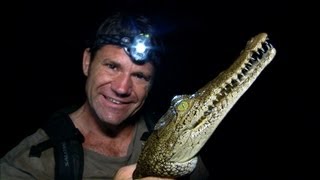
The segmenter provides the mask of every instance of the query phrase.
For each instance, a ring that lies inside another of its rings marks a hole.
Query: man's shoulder
[[[47,140],[49,138],[46,134],[42,129],[38,129],[36,132],[24,138],[23,140],[0,159],[0,164],[1,168],[0,179],[2,178],[6,179],[8,177],[12,178],[19,177],[19,178],[23,177],[26,179],[33,177],[42,177],[39,179],[46,179],[48,176],[53,177],[53,150],[49,149],[42,154],[41,158],[37,157],[31,157],[30,154],[31,147]]]
[[[26,137],[17,144],[14,148],[9,151],[1,158],[1,162],[4,161],[12,162],[16,161],[20,159],[28,158],[30,150],[33,145],[36,145],[48,139],[48,137],[45,132],[41,129],[39,128],[37,131],[30,135]]]

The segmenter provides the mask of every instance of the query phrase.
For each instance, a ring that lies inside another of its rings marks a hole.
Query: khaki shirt
[[[51,148],[42,152],[41,157],[29,157],[29,153],[31,146],[36,145],[48,139],[49,138],[43,129],[38,129],[35,133],[25,138],[14,148],[1,158],[0,163],[0,180],[14,180],[18,179],[25,180],[33,179],[42,180],[54,180],[54,158],[53,149]],[[142,147],[142,141],[140,139],[143,133],[147,131],[147,128],[143,119],[141,117],[136,128],[134,138],[129,146],[128,155],[120,158],[108,157],[87,149],[84,149],[84,166],[83,179],[109,179],[111,180],[119,168],[123,166],[136,163]],[[207,179],[208,173],[200,158],[199,158],[198,164],[190,179]]]

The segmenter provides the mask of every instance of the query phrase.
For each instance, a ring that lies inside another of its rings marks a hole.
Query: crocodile
[[[263,32],[256,35],[250,39],[236,60],[225,70],[220,73],[216,77],[194,93],[189,95],[177,95],[172,98],[170,107],[159,120],[156,124],[154,130],[143,146],[142,151],[137,162],[136,168],[133,174],[134,179],[150,176],[158,177],[175,178],[181,177],[190,173],[194,170],[197,162],[197,155],[226,115],[239,99],[248,89],[264,69],[273,59],[276,54],[276,50],[270,42],[269,38],[267,33]]]

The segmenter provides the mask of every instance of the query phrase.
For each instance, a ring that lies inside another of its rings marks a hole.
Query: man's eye
[[[138,79],[142,79],[146,81],[149,81],[150,79],[151,78],[146,76],[142,73],[136,73],[135,75]]]
[[[111,69],[116,69],[116,65],[114,64],[107,63],[106,66]]]
[[[139,73],[137,73],[136,76],[137,78],[141,79],[145,78],[143,74]]]

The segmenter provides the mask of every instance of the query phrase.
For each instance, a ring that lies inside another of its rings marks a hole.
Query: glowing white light
[[[149,44],[150,46],[150,39],[148,35],[137,35],[133,41],[132,46],[130,48],[130,53],[133,58],[137,61],[143,61],[147,59],[148,55],[148,53],[150,49]]]
[[[142,43],[138,43],[135,48],[136,48],[137,53],[144,53],[147,48],[144,43],[140,42]]]

